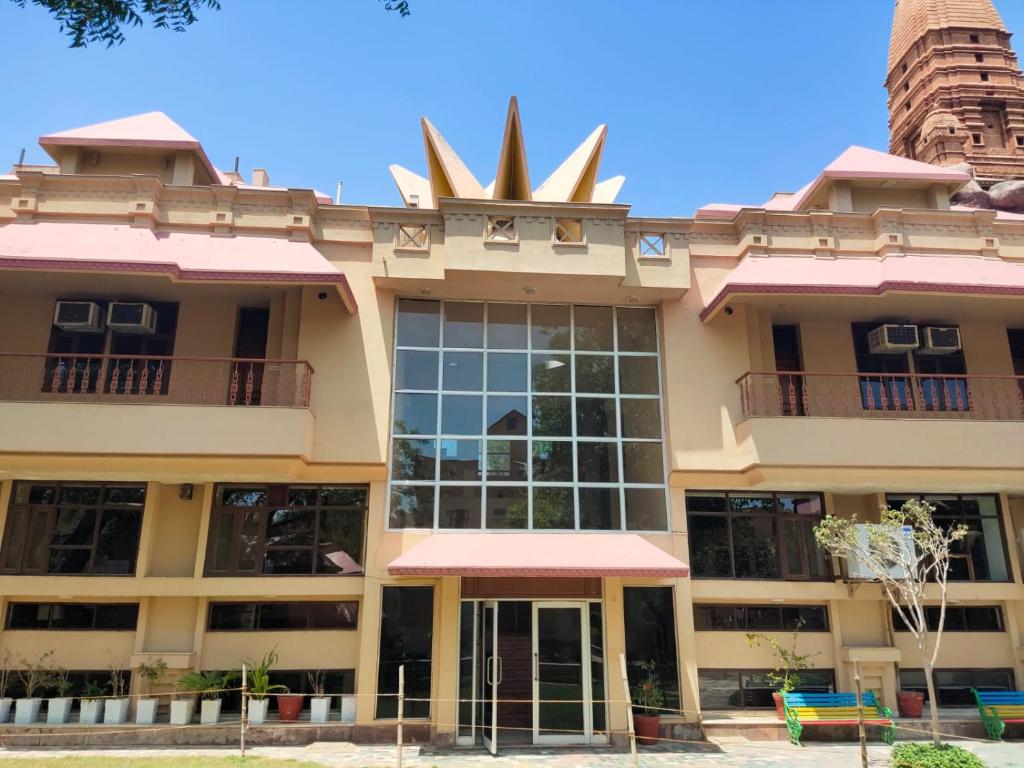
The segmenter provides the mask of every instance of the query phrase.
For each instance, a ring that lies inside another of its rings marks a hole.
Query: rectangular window
[[[11,497],[0,555],[0,572],[28,575],[134,575],[146,491],[145,485],[72,483],[38,483],[16,482]]]
[[[511,217],[493,216],[489,216],[487,220],[486,240],[492,242],[515,242],[517,239],[515,228],[515,219]]]
[[[1004,627],[1001,608],[997,606],[951,606],[947,605],[944,630],[955,632],[1004,632]],[[940,606],[926,606],[925,611],[925,618],[929,631],[937,631],[940,617]],[[895,607],[892,611],[892,620],[895,631],[909,631]]]
[[[646,258],[662,257],[666,256],[666,239],[664,234],[642,233],[638,235],[639,257]]]
[[[696,604],[694,608],[695,629],[706,631],[794,631],[799,626],[801,632],[829,632],[827,607],[823,606],[804,605],[794,606],[770,605],[714,605]]]
[[[826,580],[830,572],[827,560],[815,542],[813,530],[823,516],[823,497],[816,493],[790,494],[769,492],[738,494],[719,492],[695,492],[686,494],[691,565],[694,577],[801,580]]]
[[[936,507],[932,517],[938,526],[948,527],[955,524],[965,524],[968,530],[965,538],[954,544],[951,553],[948,579],[952,581],[1009,581],[1009,573],[1001,515],[997,495],[914,495]],[[889,506],[897,510],[908,500],[907,496],[889,495],[886,500]]]
[[[1016,691],[1013,669],[934,669],[934,681],[937,692],[939,707],[958,707],[975,706],[971,688],[981,691]],[[927,703],[928,695],[926,678],[923,669],[900,669],[900,690],[909,691],[918,691],[924,694]]]
[[[392,528],[553,529],[665,531],[667,523],[657,314],[655,308],[486,303],[400,299],[397,316],[388,526]]]
[[[555,244],[583,244],[584,240],[583,229],[583,222],[581,219],[567,218],[558,218],[555,222],[554,240]]]
[[[211,603],[209,608],[208,631],[273,631],[296,630],[353,630],[357,628],[358,602],[354,601],[333,602],[329,601],[301,602],[228,603]]]
[[[639,665],[652,662],[664,692],[664,707],[669,710],[679,710],[681,706],[674,609],[673,591],[672,587],[624,587],[623,592],[623,605],[626,641],[626,655],[628,675],[630,686],[636,685],[647,674]]]
[[[363,555],[368,491],[365,486],[223,485],[216,488],[211,518],[205,570],[205,576],[260,575],[361,575]]]
[[[376,719],[396,718],[398,710],[397,700],[399,667],[404,666],[404,694],[407,698],[403,715],[408,718],[429,718],[431,686],[433,621],[433,587],[398,587],[384,586],[382,590],[380,645],[377,687]]]
[[[709,711],[742,708],[770,708],[774,706],[772,694],[777,688],[767,681],[768,670],[751,670],[729,669],[724,670],[700,669],[698,673],[698,685],[702,711]],[[832,693],[836,691],[834,669],[816,669],[800,671],[801,684],[794,690],[807,693]]]
[[[399,224],[397,227],[397,247],[400,249],[424,250],[428,248],[428,230],[426,225],[405,225]]]
[[[138,612],[138,603],[85,604],[81,603],[27,603],[15,602],[8,605],[5,628],[9,630],[87,630],[110,631],[135,631],[137,626]]]

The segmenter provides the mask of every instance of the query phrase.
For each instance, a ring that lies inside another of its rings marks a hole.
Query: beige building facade
[[[884,704],[895,708],[897,691],[925,688],[911,636],[896,625],[880,589],[817,550],[812,527],[825,514],[875,519],[881,506],[924,495],[944,521],[966,523],[971,532],[953,560],[951,607],[937,681],[942,706],[970,705],[969,688],[1019,689],[1024,683],[1024,452],[1024,228],[1019,215],[950,203],[972,178],[967,172],[853,146],[804,187],[757,205],[708,205],[689,218],[638,218],[615,199],[623,180],[598,176],[607,131],[600,126],[538,187],[531,184],[516,100],[511,101],[494,183],[481,184],[429,121],[422,122],[427,175],[392,166],[402,207],[339,206],[317,191],[274,187],[260,169],[249,182],[213,167],[198,141],[159,112],[41,137],[54,166],[19,166],[0,179],[0,640],[16,664],[49,650],[80,686],[119,665],[132,671],[131,691],[145,692],[138,665],[161,657],[170,667],[162,691],[184,670],[228,670],[277,648],[277,681],[308,694],[310,670],[324,670],[334,715],[358,741],[394,738],[398,668],[405,667],[406,733],[441,744],[602,743],[621,740],[628,724],[622,662],[634,683],[649,664],[665,689],[663,734],[692,735],[715,713],[771,708],[770,650],[747,645],[747,631],[787,639],[797,623],[814,668],[803,676],[806,690],[851,691],[854,661]]]

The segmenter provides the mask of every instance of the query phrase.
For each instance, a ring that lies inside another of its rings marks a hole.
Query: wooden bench
[[[856,694],[843,692],[828,694],[788,692],[783,694],[786,721],[792,743],[799,746],[802,733],[805,727],[812,726],[857,725],[859,721]],[[862,697],[865,724],[883,726],[882,737],[886,744],[893,744],[896,730],[891,709],[879,706],[873,693],[865,692]]]
[[[971,691],[978,705],[982,722],[988,736],[994,740],[1001,740],[1007,723],[1024,723],[1024,691],[978,691],[972,687]]]

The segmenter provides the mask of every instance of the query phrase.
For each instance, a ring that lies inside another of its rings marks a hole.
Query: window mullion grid
[[[526,490],[528,514],[527,523],[527,530],[532,530],[533,526],[533,406],[534,392],[533,388],[532,327],[533,320],[532,315],[533,304],[528,302],[527,307],[526,341],[527,357],[527,403],[526,426]],[[571,363],[570,359],[570,378],[572,375]],[[570,316],[570,338],[571,336],[571,314]],[[511,446],[510,448],[510,470],[511,468]]]
[[[662,485],[665,502],[664,506],[665,512],[664,530],[670,532],[672,528],[671,496],[669,492],[671,464],[665,419],[664,396],[664,383],[662,365],[662,358],[659,308],[654,306],[655,353],[658,393],[657,391],[659,426],[659,439],[662,457]],[[664,244],[664,255],[668,255],[667,235]]]
[[[614,399],[616,414],[616,448],[618,467],[618,487],[617,491],[620,499],[619,530],[624,532],[627,528],[626,517],[626,482],[624,460],[621,397],[621,388],[619,368],[618,310],[616,306],[613,310],[612,324],[613,334],[613,361]]]
[[[483,324],[482,332],[483,336],[482,347],[482,389],[483,389],[480,436],[478,443],[480,447],[479,461],[481,465],[480,470],[480,520],[478,528],[482,530],[485,526],[487,483],[488,429],[487,418],[490,398],[488,375],[489,361],[491,353],[488,342],[489,318],[489,305],[485,302],[483,306],[482,320]]]
[[[573,369],[570,385],[570,411],[572,478],[572,486],[574,530],[580,530],[579,482],[578,475],[578,423],[577,392],[575,372]],[[570,335],[571,355],[573,362],[573,368],[575,368],[575,328],[574,305],[570,308]]]
[[[436,531],[439,527],[439,521],[441,486],[442,439],[443,429],[442,425],[443,381],[445,350],[444,333],[447,302],[441,301],[439,307],[439,331],[437,355],[436,412],[436,418],[434,435],[435,473],[433,492],[433,522],[432,529]]]

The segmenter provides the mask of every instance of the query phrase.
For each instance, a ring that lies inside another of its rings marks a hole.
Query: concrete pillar
[[[172,184],[176,186],[190,186],[194,185],[196,168],[195,159],[195,154],[191,151],[179,151],[175,153],[174,162],[174,167],[172,179]]]
[[[454,745],[457,734],[459,685],[460,597],[461,579],[457,577],[444,577],[435,588],[434,645],[432,684],[432,697],[436,700],[431,708],[432,720],[436,727],[436,743],[442,745]]]
[[[627,729],[626,707],[622,703],[626,697],[626,693],[621,676],[620,657],[625,654],[625,637],[622,582],[620,578],[605,578],[603,586],[604,590],[604,600],[603,609],[605,625],[605,634],[604,639],[608,689],[607,698],[611,702],[608,707],[608,727],[611,732],[621,732]]]
[[[381,606],[381,593],[383,585],[368,581],[366,590],[362,598],[359,646],[359,661],[356,671],[355,691],[357,695],[356,723],[362,725],[373,723],[375,715],[375,697],[377,686],[377,677]]]

